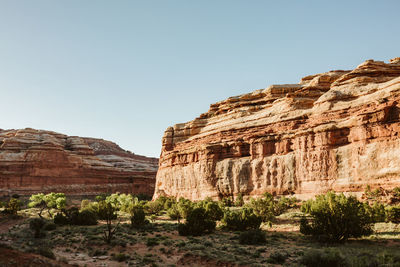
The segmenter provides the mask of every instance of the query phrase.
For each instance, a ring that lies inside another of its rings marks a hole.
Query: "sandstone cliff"
[[[26,195],[38,192],[63,192],[78,195],[89,195],[104,192],[121,192],[153,194],[158,161],[156,158],[149,158],[133,154],[122,149],[114,143],[100,139],[69,136],[53,132],[26,128],[19,130],[0,130],[0,196],[16,193]]]
[[[259,195],[267,191],[276,194],[294,194],[303,198],[332,189],[336,191],[351,192],[362,192],[367,184],[376,187],[390,188],[400,185],[400,58],[395,58],[388,63],[370,60],[366,61],[351,71],[332,71],[305,77],[297,84],[274,85],[251,93],[229,98],[225,100],[211,105],[208,112],[189,122],[169,127],[164,134],[154,197],[164,194],[196,200],[207,197],[218,198],[225,196],[234,196],[240,192],[246,195]]]

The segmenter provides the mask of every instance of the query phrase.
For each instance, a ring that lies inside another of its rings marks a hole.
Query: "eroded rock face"
[[[142,193],[152,195],[154,191],[154,183],[159,159],[140,156],[124,150],[114,143],[106,140],[65,135],[53,132],[26,128],[19,130],[0,130],[0,195],[8,195],[16,193],[24,195],[40,192],[61,192],[78,195],[91,195],[106,192]]]
[[[235,196],[240,192],[246,195],[260,195],[265,192],[277,194],[295,194],[302,199],[330,190],[346,192],[362,192],[367,184],[373,188],[377,187],[390,188],[400,185],[400,58],[395,58],[388,63],[370,60],[366,61],[351,71],[332,71],[302,78],[299,84],[274,85],[251,93],[229,98],[225,100],[211,105],[210,110],[192,121],[170,127],[165,131],[156,183],[155,198],[162,194],[188,198],[193,200],[211,197],[215,199],[225,196]]]

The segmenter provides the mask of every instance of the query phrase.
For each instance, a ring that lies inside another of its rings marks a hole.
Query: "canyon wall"
[[[163,195],[168,195],[196,200],[211,197],[215,199],[227,196],[235,196],[239,193],[249,196],[256,196],[268,192],[275,194],[293,194],[303,199],[330,190],[345,192],[363,192],[366,186],[389,188],[400,185],[400,58],[396,58],[387,63],[371,60],[366,61],[353,70],[346,71],[340,70],[303,77],[298,84],[275,85],[246,94],[230,98],[211,105],[208,112],[189,122],[169,127],[164,133],[154,198]]]
[[[28,128],[19,130],[0,130],[0,196],[15,194],[28,195],[39,192],[62,192],[72,195],[93,195],[108,192],[143,193],[149,195],[153,195],[155,179],[159,159],[140,156],[124,150],[114,143],[100,139],[69,136],[49,131],[37,130]]]

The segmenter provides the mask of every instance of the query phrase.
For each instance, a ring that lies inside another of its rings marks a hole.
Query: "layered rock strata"
[[[210,197],[215,199],[227,196],[235,196],[239,193],[256,196],[268,192],[275,194],[294,194],[301,198],[305,198],[330,190],[345,192],[362,192],[366,186],[388,188],[400,185],[400,58],[394,58],[388,64],[381,61],[367,60],[353,70],[346,71],[340,70],[303,77],[298,84],[275,85],[246,94],[229,98],[225,100],[211,105],[208,112],[189,122],[176,125],[167,129],[162,140],[162,148],[154,198],[163,194],[195,200]]]
[[[63,192],[74,195],[90,195],[107,192],[142,193],[152,195],[154,191],[155,178],[159,159],[140,156],[124,150],[114,143],[100,139],[78,137],[65,135],[49,131],[31,129],[27,128],[19,130],[0,130],[0,195],[8,195],[16,193],[24,195],[40,192]]]

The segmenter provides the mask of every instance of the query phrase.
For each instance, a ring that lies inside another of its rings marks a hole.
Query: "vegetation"
[[[42,230],[45,225],[46,224],[44,220],[40,218],[33,218],[29,223],[29,228],[34,232],[34,236],[35,238],[39,238],[45,235],[44,234],[42,231]]]
[[[308,200],[302,211],[309,213],[311,216],[311,220],[309,220],[304,217],[302,218],[300,228],[301,233],[312,236],[321,241],[337,242],[344,241],[351,237],[359,237],[372,234],[372,219],[365,208],[365,205],[352,196],[348,197],[342,194],[336,194],[333,192],[329,192],[323,195],[318,195],[315,200]]]
[[[39,193],[40,194],[33,195],[29,198],[30,202],[28,205],[30,207],[35,207],[39,208],[39,212],[38,214],[40,218],[44,218],[42,216],[42,212],[46,209],[49,215],[51,219],[53,216],[50,211],[52,209],[56,209],[61,210],[65,208],[66,206],[66,197],[64,193],[51,193],[47,194]]]
[[[262,222],[262,217],[259,216],[254,213],[252,209],[247,208],[243,208],[239,210],[227,210],[225,211],[224,216],[221,222],[224,228],[229,230],[238,231],[243,231],[251,229],[259,229],[260,226]]]
[[[249,245],[257,245],[266,243],[266,233],[263,231],[259,229],[254,229],[256,230],[250,230],[242,232],[239,236],[239,242],[240,244]]]
[[[386,213],[387,221],[394,223],[400,223],[400,206],[393,206],[391,207],[387,207],[386,209]]]
[[[18,195],[14,195],[7,201],[9,202],[1,203],[0,202],[0,207],[4,207],[4,211],[2,211],[6,214],[17,215],[18,211],[21,210],[22,204],[23,203],[19,200],[19,196]]]
[[[353,239],[356,235],[351,235],[345,244],[325,244],[321,247],[320,241],[330,241],[327,234],[321,235],[310,234],[311,239],[298,232],[301,218],[306,215],[302,223],[312,227],[316,218],[313,214],[320,210],[315,207],[318,197],[314,200],[304,202],[301,209],[307,213],[302,213],[298,207],[298,201],[293,198],[273,197],[268,194],[257,200],[250,200],[242,206],[237,205],[237,199],[232,207],[227,206],[226,201],[214,201],[210,198],[195,202],[183,198],[179,199],[163,197],[150,202],[158,202],[152,206],[146,201],[130,195],[117,193],[109,195],[102,195],[93,200],[82,200],[79,208],[75,207],[76,199],[69,200],[70,206],[54,212],[54,222],[37,218],[37,207],[18,211],[19,217],[16,221],[12,216],[2,216],[0,220],[15,220],[17,225],[0,235],[0,244],[6,240],[7,244],[20,250],[52,257],[65,263],[83,265],[98,259],[92,257],[104,257],[101,262],[108,265],[137,266],[221,265],[270,266],[395,266],[400,260],[400,253],[397,242],[400,238],[400,225],[398,225],[398,206],[390,206],[378,199],[362,203],[337,194],[329,193],[322,196],[329,204],[327,210],[322,202],[318,204],[324,215],[332,215],[331,222],[345,229],[358,224],[349,222],[345,220],[349,213],[371,219],[369,224],[375,231],[372,236]],[[262,215],[264,211],[273,214],[273,225],[262,224],[263,219],[251,208],[256,206]],[[152,212],[146,207],[156,207],[157,213]],[[328,233],[332,227],[327,224],[324,229]],[[265,208],[261,203],[267,203]],[[110,263],[116,261],[121,263]]]
[[[207,233],[211,233],[216,227],[216,222],[208,215],[206,210],[201,207],[197,207],[199,208],[195,208],[188,213],[185,224],[179,224],[178,229],[179,234],[185,236],[191,235],[192,236],[199,236]]]
[[[142,206],[138,205],[131,208],[131,221],[132,227],[139,228],[149,223],[149,222],[146,218],[144,210]]]

